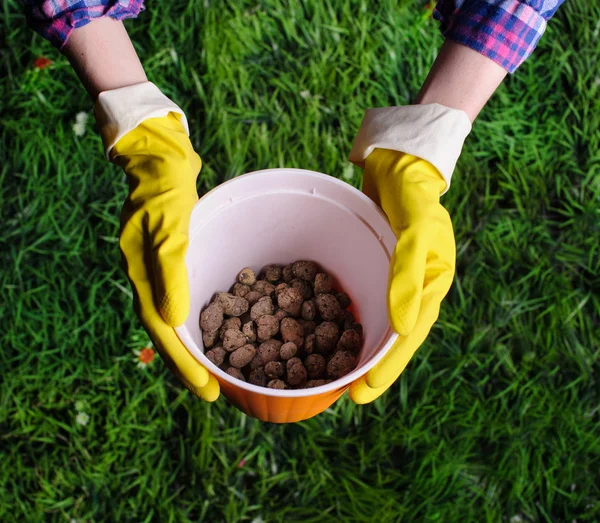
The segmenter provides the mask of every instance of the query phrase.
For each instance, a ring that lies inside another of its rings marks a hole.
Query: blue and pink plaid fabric
[[[136,17],[143,8],[144,0],[23,0],[29,25],[36,31],[58,48],[62,49],[73,29],[83,26],[95,19],[106,16],[119,20]]]
[[[565,0],[438,0],[433,17],[440,21],[442,33],[446,38],[470,47],[491,59],[511,73],[531,54],[545,30],[547,22]]]
[[[511,73],[531,54],[546,27],[546,23],[553,15],[564,0],[438,0],[433,16],[441,22],[441,30],[445,37],[472,48],[493,60]],[[52,42],[59,50],[63,47],[73,29],[85,25],[97,17],[108,16],[119,20],[136,16],[143,8],[143,0],[23,0],[29,23],[33,29]]]

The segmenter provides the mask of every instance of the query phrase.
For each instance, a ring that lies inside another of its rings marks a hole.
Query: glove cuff
[[[142,83],[103,92],[99,94],[95,107],[96,118],[99,125],[106,157],[110,160],[110,154],[113,147],[120,139],[147,119],[167,116],[170,112],[181,116],[180,121],[189,137],[189,127],[184,113],[177,105],[161,92],[157,86],[150,82]]]
[[[449,189],[453,172],[465,139],[471,129],[471,123],[466,113],[460,110],[450,108],[436,104],[368,109],[366,112],[349,156],[349,160],[363,169],[366,159],[375,148],[395,150],[421,158],[432,164],[439,172],[446,182],[446,188],[442,194]]]

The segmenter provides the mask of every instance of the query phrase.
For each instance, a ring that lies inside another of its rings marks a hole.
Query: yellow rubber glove
[[[388,293],[388,310],[392,327],[399,335],[398,340],[385,357],[363,377],[351,385],[350,396],[353,401],[360,404],[371,402],[385,392],[400,375],[418,348],[424,341],[438,317],[441,302],[448,292],[454,276],[456,252],[452,223],[449,214],[440,203],[440,196],[446,187],[446,183],[435,167],[425,160],[393,150],[374,149],[365,160],[363,191],[381,207],[386,214],[398,240],[391,262]]]
[[[121,166],[126,173],[129,185],[129,194],[122,211],[120,245],[126,268],[134,293],[136,312],[158,351],[167,365],[189,390],[206,401],[215,401],[219,395],[219,383],[189,352],[180,341],[173,328],[184,323],[189,313],[189,290],[187,272],[184,260],[188,245],[188,231],[191,212],[197,200],[196,179],[201,167],[201,160],[194,150],[178,116],[171,113],[165,117],[147,119],[119,140],[111,151],[111,161]]]

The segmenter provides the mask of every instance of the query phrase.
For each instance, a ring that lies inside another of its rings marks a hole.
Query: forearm
[[[564,0],[471,0],[467,2],[455,0],[438,0],[433,15],[439,21],[442,34],[447,39],[418,96],[417,103],[437,103],[466,112],[472,122],[508,72],[512,73],[530,56],[544,32],[547,24]]]
[[[490,59],[469,47],[447,40],[443,45],[416,99],[416,104],[425,104],[438,103],[444,106],[465,111],[472,123],[507,74],[506,70]]]
[[[104,17],[95,20],[84,26],[73,30],[63,50],[91,98],[95,100],[100,92],[145,82],[147,78],[141,63],[122,22],[108,17]]]

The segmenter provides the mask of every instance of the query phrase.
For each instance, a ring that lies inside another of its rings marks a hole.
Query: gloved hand
[[[400,375],[418,348],[424,341],[438,317],[441,303],[450,288],[455,270],[456,248],[450,216],[440,203],[440,196],[449,188],[451,175],[465,138],[471,127],[466,113],[437,105],[415,106],[372,110],[366,114],[349,159],[364,167],[363,191],[384,210],[398,239],[391,262],[388,291],[388,311],[392,327],[399,335],[398,340],[381,361],[364,376],[351,385],[350,398],[360,404],[371,402],[385,392]]]
[[[188,245],[188,232],[191,213],[197,200],[196,179],[202,164],[188,137],[187,124],[183,112],[150,82],[99,94],[96,111],[108,158],[125,170],[129,185],[129,193],[122,210],[120,245],[128,276],[134,292],[136,312],[162,358],[170,369],[191,392],[208,401],[214,401],[219,395],[219,383],[189,352],[180,341],[173,328],[184,323],[189,313],[189,289],[185,258]]]

